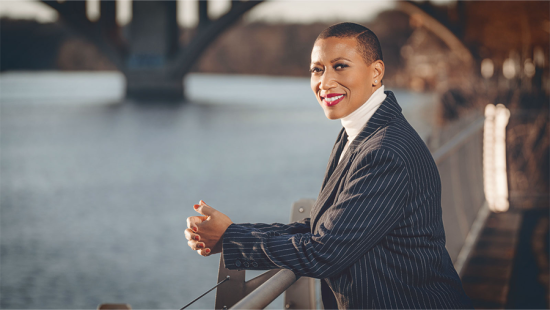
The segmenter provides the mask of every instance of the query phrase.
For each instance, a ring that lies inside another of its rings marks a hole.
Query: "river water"
[[[0,307],[35,309],[94,309],[101,303],[130,303],[134,309],[178,309],[214,285],[217,278],[219,255],[203,258],[188,248],[183,233],[187,216],[196,215],[191,206],[201,199],[225,213],[235,222],[288,222],[291,203],[302,198],[316,198],[332,146],[341,127],[340,122],[327,120],[309,88],[309,79],[244,76],[192,74],[185,81],[189,102],[183,105],[141,104],[123,100],[124,78],[116,73],[13,72],[0,74]],[[423,138],[429,136],[434,110],[433,96],[397,90],[395,94],[407,117]],[[214,309],[213,292],[190,307],[194,309]],[[269,308],[283,308],[279,298]]]

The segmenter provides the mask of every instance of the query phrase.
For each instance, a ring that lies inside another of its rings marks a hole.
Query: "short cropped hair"
[[[358,44],[358,50],[368,66],[377,60],[383,60],[382,50],[377,36],[368,28],[358,24],[346,22],[333,25],[322,31],[318,36],[316,40],[324,39],[332,37],[343,38],[355,38]]]

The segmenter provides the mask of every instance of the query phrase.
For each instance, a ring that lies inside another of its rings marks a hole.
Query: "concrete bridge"
[[[263,1],[250,1],[232,0],[229,11],[217,19],[211,19],[208,15],[209,1],[198,1],[198,25],[194,35],[187,45],[181,46],[178,41],[179,33],[177,18],[176,1],[132,1],[132,21],[129,26],[128,39],[122,36],[120,27],[116,21],[116,1],[100,1],[100,18],[96,21],[90,21],[86,14],[86,1],[40,1],[56,10],[64,22],[96,45],[125,76],[127,83],[126,94],[128,98],[141,99],[154,98],[158,99],[179,100],[183,99],[184,93],[182,80],[205,49],[225,30],[238,20],[245,13]]]
[[[186,46],[180,46],[176,1],[132,1],[132,18],[127,37],[123,37],[120,25],[116,21],[116,1],[100,1],[100,16],[98,20],[90,21],[86,14],[87,1],[62,1],[40,0],[45,4],[55,9],[66,24],[92,42],[125,75],[127,83],[126,96],[133,99],[164,99],[179,100],[184,99],[183,78],[191,69],[206,48],[245,13],[263,1],[232,0],[229,11],[217,19],[211,19],[208,14],[209,0],[198,1],[198,24],[192,38]],[[426,3],[417,3],[413,1],[401,1],[396,8],[422,21],[423,26],[442,39],[468,68],[473,64],[471,54],[450,29],[454,28],[446,24],[437,11],[430,11]]]

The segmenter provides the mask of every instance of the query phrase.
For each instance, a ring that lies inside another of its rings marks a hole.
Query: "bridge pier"
[[[174,56],[178,49],[179,28],[177,22],[177,10],[175,1],[134,1],[132,8],[133,21],[130,25],[128,43],[128,53],[125,63],[126,68],[125,75],[127,80],[126,93],[128,98],[140,100],[157,99],[182,100],[184,95],[183,90],[183,78],[169,74],[170,60]]]
[[[184,100],[184,95],[183,78],[175,78],[163,72],[163,70],[136,70],[133,72],[129,72],[125,75],[126,79],[126,97],[130,99],[139,100],[149,100],[156,99],[172,101]]]

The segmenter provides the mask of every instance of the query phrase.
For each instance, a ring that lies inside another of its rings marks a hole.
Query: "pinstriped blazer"
[[[290,269],[297,275],[321,279],[323,303],[326,309],[405,308],[473,308],[463,289],[445,246],[445,236],[442,219],[440,178],[435,162],[423,141],[405,119],[393,93],[386,90],[386,99],[350,145],[342,160],[338,162],[347,137],[343,127],[332,150],[320,193],[311,211],[310,218],[290,224],[230,224],[223,237],[223,255],[226,269]]]

